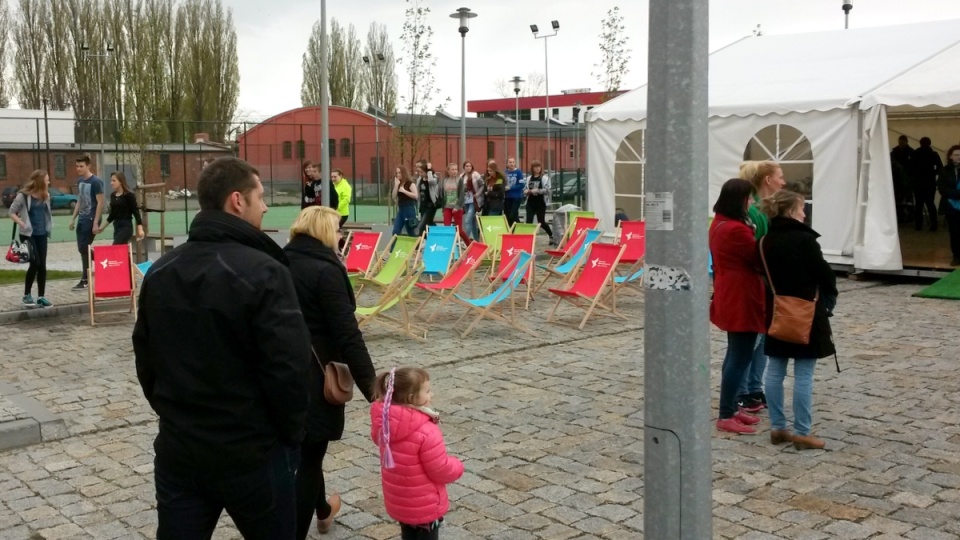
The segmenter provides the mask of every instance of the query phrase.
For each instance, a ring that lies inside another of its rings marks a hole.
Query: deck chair
[[[137,291],[132,251],[129,243],[120,245],[89,246],[88,251],[90,264],[89,269],[89,279],[88,298],[91,326],[96,326],[96,315],[131,313],[136,319],[137,303]],[[122,310],[96,311],[98,301],[105,301],[129,297],[129,308]]]
[[[378,301],[373,306],[357,306],[355,312],[358,318],[359,327],[374,323],[380,324],[418,340],[425,341],[426,337],[426,329],[413,324],[406,305],[406,300],[417,283],[421,272],[418,270],[396,280],[386,287]],[[399,316],[395,317],[384,312],[395,307],[399,308]]]
[[[544,265],[537,266],[546,272],[545,277],[535,289],[534,292],[538,292],[551,277],[555,276],[563,278],[568,276],[571,272],[575,270],[578,264],[586,254],[590,245],[598,240],[602,236],[602,231],[595,229],[589,229],[583,231],[578,239],[574,240],[578,247],[576,251],[569,252],[558,260],[556,266]]]
[[[518,261],[517,257],[521,252],[534,253],[535,236],[531,234],[506,234],[501,236],[502,247],[494,275],[489,278],[493,280],[505,280],[510,274]],[[531,284],[535,284],[534,273],[535,265],[531,264],[521,283],[525,285],[525,309],[529,309],[529,304],[533,292]]]
[[[453,294],[453,301],[468,308],[456,322],[457,326],[466,317],[476,311],[476,316],[460,336],[465,338],[482,319],[489,318],[503,322],[517,329],[532,335],[537,335],[519,323],[516,317],[515,297],[514,292],[526,275],[534,257],[528,252],[522,252],[517,255],[517,261],[512,271],[501,280],[499,275],[479,298],[467,298],[459,294]],[[509,298],[510,304],[510,317],[503,316],[500,309],[494,311],[493,307],[502,308],[501,304]]]
[[[516,222],[513,227],[512,234],[528,234],[536,236],[538,234],[540,227],[540,223],[524,223]]]
[[[453,259],[458,239],[456,227],[446,227],[442,228],[430,227],[425,240],[422,244],[422,259],[424,267],[423,274],[433,277],[446,275],[449,271],[450,265]]]
[[[483,242],[488,245],[490,250],[489,255],[494,256],[499,256],[500,246],[501,248],[500,239],[501,236],[510,232],[510,228],[505,216],[500,215],[498,216],[477,216],[478,225],[480,229]]]
[[[474,272],[480,265],[488,248],[485,244],[478,242],[473,242],[466,249],[463,254],[441,281],[434,283],[416,283],[417,288],[427,291],[428,295],[415,312],[415,316],[437,295],[440,299],[440,303],[436,310],[427,318],[427,322],[431,322],[450,299],[469,280],[472,287]]]
[[[629,288],[637,292],[643,292],[642,288],[644,268],[644,259],[642,258],[629,266],[626,271],[614,276],[615,292],[619,291],[624,288]],[[622,257],[621,259],[621,267],[622,265]]]
[[[577,267],[581,270],[577,276],[575,272],[570,272],[570,277],[562,287],[548,289],[551,293],[557,295],[557,302],[550,311],[547,318],[547,323],[551,322],[558,307],[565,299],[577,307],[586,311],[578,327],[581,331],[597,307],[607,311],[612,315],[622,318],[627,318],[616,311],[616,294],[610,294],[611,301],[609,305],[603,301],[608,288],[613,289],[613,273],[626,246],[611,244],[604,244],[595,242],[590,245],[589,254]],[[575,274],[577,279],[572,279]]]
[[[383,233],[378,232],[362,231],[352,231],[348,240],[345,245],[346,253],[344,261],[348,274],[359,274],[365,277],[369,276],[374,267],[377,260],[377,248]]]
[[[153,263],[150,259],[143,262],[135,265],[138,272],[140,273],[141,277],[144,277],[151,267]]]
[[[620,264],[633,264],[643,259],[645,254],[645,221],[621,221],[619,225],[618,238],[618,242],[625,247],[623,255],[620,259]]]
[[[388,257],[375,276],[361,276],[356,279],[360,287],[358,291],[358,295],[365,285],[370,284],[382,288],[387,287],[406,274],[410,267],[411,258],[416,266],[417,249],[423,238],[416,236],[395,236],[393,244],[393,249],[385,253]]]
[[[553,259],[560,258],[566,255],[570,252],[574,252],[579,249],[580,245],[575,243],[580,239],[582,231],[589,229],[596,229],[599,224],[599,218],[580,216],[572,220],[562,239],[558,249],[549,249],[545,252]]]

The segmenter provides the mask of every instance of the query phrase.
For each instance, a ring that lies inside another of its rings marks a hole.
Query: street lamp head
[[[538,27],[536,24],[531,24],[530,27],[532,33],[536,35],[539,32]]]
[[[385,58],[383,54],[381,53],[377,53],[377,59],[380,61],[385,61]]]
[[[106,47],[107,52],[110,53],[114,52],[114,47],[113,45],[108,43]]]
[[[552,27],[555,31],[559,30],[559,24],[557,20],[554,20],[550,22]]]
[[[365,55],[361,57],[363,58],[362,59],[365,64],[369,64],[370,62],[370,57]]]
[[[525,82],[518,76],[516,76],[511,79],[511,83],[512,81],[514,85],[514,92],[518,94],[520,90],[520,83]]]
[[[478,15],[467,8],[463,7],[458,9],[455,13],[451,14],[450,17],[459,20],[459,31],[463,37],[469,30],[469,19],[476,17]]]
[[[87,43],[86,42],[82,42],[80,46],[80,49],[85,52],[88,51],[89,51],[89,47]]]
[[[851,0],[844,0],[842,4],[842,9],[847,15],[853,9],[853,5]]]

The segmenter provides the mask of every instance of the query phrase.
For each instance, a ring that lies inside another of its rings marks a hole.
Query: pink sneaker
[[[748,414],[742,411],[738,411],[734,416],[736,420],[745,425],[754,425],[762,422],[760,417]]]
[[[728,432],[740,434],[755,434],[756,430],[753,428],[740,422],[736,417],[716,420],[716,426],[718,430]]]

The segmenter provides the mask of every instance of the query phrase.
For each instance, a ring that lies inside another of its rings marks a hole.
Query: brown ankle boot
[[[794,435],[792,439],[794,448],[798,450],[819,449],[823,449],[825,446],[825,442],[811,435],[803,436]]]
[[[786,430],[770,430],[770,437],[771,443],[777,445],[792,442],[794,437],[790,431],[785,429]]]

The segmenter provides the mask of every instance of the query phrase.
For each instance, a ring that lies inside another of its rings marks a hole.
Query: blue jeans
[[[810,435],[812,420],[812,399],[813,377],[817,359],[794,359],[794,382],[793,397],[794,431],[796,435],[805,436]],[[768,363],[765,380],[766,394],[772,429],[779,430],[786,430],[787,423],[784,411],[784,394],[783,385],[789,359],[770,356]]]
[[[79,252],[81,256],[82,266],[82,281],[87,281],[88,277],[89,259],[89,254],[88,249],[94,239],[94,235],[92,231],[94,222],[85,220],[78,220],[75,227],[77,246]]]
[[[752,394],[758,394],[763,392],[763,381],[764,371],[767,365],[767,357],[764,352],[765,334],[759,334],[750,365],[747,370],[741,382],[738,393],[740,397]]]
[[[211,470],[174,470],[155,459],[155,479],[157,498],[158,523],[157,540],[210,539],[222,512],[226,508],[244,539],[264,539],[293,540],[295,536],[295,474],[300,461],[299,448],[290,448],[278,443],[269,452],[265,463],[255,470],[237,473]]]
[[[400,207],[399,205],[393,229],[393,235],[397,236],[401,234],[405,228],[408,236],[415,236],[416,225],[412,226],[408,223],[410,219],[417,221],[416,208],[412,205],[405,205]]]
[[[732,418],[738,412],[737,393],[746,370],[748,369],[753,356],[758,334],[754,332],[727,332],[728,347],[722,366],[719,408],[719,419]]]
[[[473,203],[466,203],[464,206],[464,213],[463,220],[464,228],[469,236],[474,240],[479,241],[479,233],[476,221],[476,205]]]

